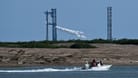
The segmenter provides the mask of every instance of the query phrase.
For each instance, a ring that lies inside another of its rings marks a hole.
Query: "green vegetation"
[[[28,42],[0,42],[0,47],[5,47],[18,48],[62,48],[60,47],[65,48],[67,47],[63,46],[57,46],[52,44],[55,42],[47,41],[32,41]]]
[[[92,43],[107,43],[122,44],[129,44],[138,45],[138,39],[124,39],[114,40],[110,41],[110,40],[99,39],[95,39],[93,40],[75,40],[61,41],[36,41],[22,42],[0,42],[0,47],[4,47],[19,48],[95,48],[95,46],[92,46]],[[64,45],[60,45],[58,44],[63,44],[64,42]],[[66,43],[69,43],[69,45],[66,45]]]
[[[72,48],[96,48],[96,46],[93,46],[87,43],[74,43],[74,44],[69,47]]]

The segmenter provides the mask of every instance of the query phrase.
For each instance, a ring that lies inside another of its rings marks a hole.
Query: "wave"
[[[58,72],[62,71],[60,72],[65,71],[80,71],[81,69],[82,68],[73,67],[75,68],[71,68],[59,69],[50,68],[36,69],[30,69],[26,70],[28,69],[24,70],[0,70],[0,72]]]
[[[83,69],[80,67],[73,67],[75,68],[70,68],[60,69],[50,68],[36,69],[30,69],[22,70],[24,69],[20,70],[0,70],[0,72],[4,72],[2,73],[7,72],[7,73],[10,72],[8,73],[13,72],[61,72],[74,71],[107,71],[107,68],[106,70],[100,69],[102,70],[97,69],[99,70],[89,69]]]

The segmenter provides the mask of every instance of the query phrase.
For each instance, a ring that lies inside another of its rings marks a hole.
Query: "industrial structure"
[[[108,7],[107,8],[107,40],[112,40],[112,7],[110,6]]]
[[[52,41],[57,41],[57,29],[60,30],[73,34],[80,38],[86,38],[86,37],[83,32],[75,30],[70,29],[63,27],[57,25],[57,22],[56,9],[53,9],[52,7],[51,11],[47,11],[45,12],[46,18],[46,40],[49,40],[49,28],[51,25],[52,29]],[[112,40],[112,8],[113,7],[109,6],[107,8],[107,40]]]
[[[51,24],[52,28],[52,40],[55,41],[57,40],[57,30],[56,25],[57,27],[57,22],[56,9],[53,9],[52,7],[51,11],[47,11],[45,12],[46,18],[46,40],[49,40],[49,27]],[[50,18],[51,16],[51,20]]]
[[[49,27],[52,27],[52,41],[57,41],[57,29],[71,34],[75,35],[80,38],[86,38],[86,37],[83,32],[77,30],[73,30],[68,28],[62,27],[57,25],[57,18],[56,13],[56,9],[51,9],[50,13],[49,11],[47,11],[45,12],[46,18],[46,39],[48,42],[49,38]]]

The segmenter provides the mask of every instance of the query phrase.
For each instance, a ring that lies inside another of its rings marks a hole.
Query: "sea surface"
[[[54,67],[20,67],[4,68],[0,68],[0,78],[138,78],[138,66],[112,66],[110,70],[104,71],[83,71],[79,68],[81,67],[63,67],[65,66],[56,67],[52,66]]]

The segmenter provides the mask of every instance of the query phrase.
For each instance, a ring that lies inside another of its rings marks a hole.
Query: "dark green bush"
[[[93,46],[87,43],[76,43],[72,45],[71,44],[70,48],[96,48],[96,46]]]
[[[122,39],[114,41],[114,43],[121,44],[131,44],[138,45],[138,39]]]
[[[46,40],[42,41],[35,41],[21,42],[0,42],[0,47],[11,47],[15,48],[13,47],[19,48],[17,47],[22,48],[94,48],[96,47],[89,44],[96,43],[108,43],[123,44],[129,44],[138,45],[138,39],[126,39],[112,40],[113,41],[102,39],[94,39],[92,40],[75,40],[61,41],[44,41]],[[74,43],[74,44],[70,46],[62,45],[57,45],[61,43],[72,43],[70,44]]]

